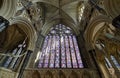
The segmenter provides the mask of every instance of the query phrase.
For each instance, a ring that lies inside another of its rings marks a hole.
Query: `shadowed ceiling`
[[[51,21],[55,21],[59,23],[64,23],[64,24],[68,22],[70,22],[74,24],[75,25],[79,24],[78,23],[78,18],[77,14],[78,10],[78,5],[79,7],[81,3],[85,3],[87,1],[85,0],[33,0],[35,1],[31,0],[34,4],[36,2],[42,4],[43,4],[45,8],[44,7],[45,11],[45,24],[51,22]]]

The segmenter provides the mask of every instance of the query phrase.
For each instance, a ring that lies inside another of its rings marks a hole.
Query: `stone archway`
[[[37,35],[35,30],[31,23],[25,18],[22,18],[18,17],[13,19],[10,21],[11,26],[13,24],[17,24],[18,28],[24,32],[28,38],[28,42],[29,40],[28,44],[28,48],[26,48],[33,51],[35,47],[35,43],[37,39]]]
[[[2,16],[7,19],[9,19],[13,16],[14,16],[17,5],[16,7],[17,3],[17,1],[15,0],[0,0],[1,3],[0,4],[1,4],[0,9],[0,16]]]
[[[104,5],[107,11],[108,15],[109,15],[113,18],[119,15],[120,15],[120,9],[119,11],[120,6],[119,3],[120,5],[120,0],[104,0]]]
[[[7,51],[7,50],[10,50],[17,46],[18,44],[22,43],[25,40],[25,42],[27,42],[27,39],[28,39],[26,35],[22,30],[20,30],[20,28],[17,26],[17,24],[12,24],[11,26],[8,26],[8,28],[6,30],[0,33],[0,37],[2,38],[0,39],[0,48],[1,48],[1,52]],[[26,39],[26,40],[25,39]]]
[[[86,29],[85,34],[84,32],[84,36],[88,49],[89,50],[90,50],[94,48],[95,48],[93,44],[94,44],[96,39],[97,39],[97,35],[99,34],[100,30],[105,28],[105,24],[107,23],[110,24],[111,22],[111,18],[110,20],[107,16],[101,15],[98,16],[91,21]],[[92,46],[91,47],[91,45],[92,45]]]

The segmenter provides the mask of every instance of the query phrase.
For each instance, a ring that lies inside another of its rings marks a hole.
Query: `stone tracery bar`
[[[81,68],[85,67],[83,65],[83,63],[81,59],[80,52],[78,47],[76,38],[75,36],[71,31],[69,27],[65,27],[64,25],[60,24],[52,28],[48,35],[46,36],[43,46],[39,62],[38,67],[39,68]]]

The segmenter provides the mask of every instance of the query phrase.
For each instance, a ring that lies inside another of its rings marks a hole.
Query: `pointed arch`
[[[74,34],[78,35],[80,33],[79,30],[75,24],[70,21],[66,19],[62,18],[60,18],[56,19],[55,19],[49,22],[44,25],[43,26],[41,34],[45,36],[46,35],[47,35],[52,27],[60,23],[60,20],[59,19],[61,19],[62,20],[62,24],[66,25],[66,26],[71,28],[74,33]]]
[[[11,18],[13,15],[14,17],[14,15],[16,11],[16,9],[17,5],[16,7],[17,1],[18,0],[0,0],[1,1],[2,1],[0,8],[0,16],[2,16],[7,19]]]
[[[98,35],[99,30],[103,29],[105,27],[105,23],[111,24],[109,23],[111,23],[111,19],[106,16],[102,15],[100,15],[96,17],[92,20],[91,21],[87,27],[84,34],[85,39],[87,43],[88,50],[92,49],[93,47],[94,49],[93,43],[95,43],[95,39],[97,38],[97,33]]]
[[[26,48],[32,51],[33,51],[35,47],[35,43],[37,39],[37,35],[35,30],[33,26],[28,20],[29,19],[18,17],[16,17],[14,18],[11,20],[10,19],[10,24],[13,25],[13,24],[17,24],[18,27],[25,33],[28,38],[29,42],[28,43],[28,48]]]
[[[42,52],[40,56],[39,56],[40,58],[38,66],[40,68],[84,68],[84,67],[81,56],[77,41],[76,36],[76,34],[75,36],[71,28],[66,26],[62,24],[58,24],[56,25],[50,29],[50,30],[46,37],[45,37],[42,49],[41,53]]]
[[[120,0],[104,0],[104,5],[106,10],[108,14],[109,15],[113,18],[114,18],[120,14],[120,10],[119,9],[120,5],[117,4],[120,4]]]

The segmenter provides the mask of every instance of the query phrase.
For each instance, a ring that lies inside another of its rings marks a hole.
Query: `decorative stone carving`
[[[90,69],[92,70],[86,69],[39,69],[41,70],[27,69],[29,70],[25,70],[23,76],[23,78],[29,78],[33,77],[31,78],[35,77],[38,78],[36,77],[43,78],[92,78],[90,77],[95,78],[100,78],[99,74],[98,74],[97,70]],[[31,76],[34,75],[36,76]]]
[[[16,78],[17,73],[14,72],[9,70],[1,69],[0,67],[0,78]]]

